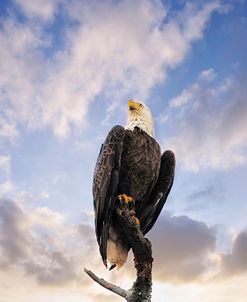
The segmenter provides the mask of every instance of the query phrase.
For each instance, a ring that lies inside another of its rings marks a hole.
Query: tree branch
[[[102,286],[103,287],[125,298],[127,294],[127,291],[117,286],[106,281],[102,278],[97,277],[94,273],[84,268],[84,272],[89,276],[96,282]]]
[[[133,214],[133,211],[129,209],[129,205],[125,203],[121,203],[116,205],[116,213],[119,227],[120,227],[130,245],[133,251],[135,267],[137,272],[137,276],[136,280],[130,290],[125,290],[104,280],[104,279],[98,277],[93,273],[85,269],[84,270],[92,279],[105,288],[123,297],[126,301],[131,302],[151,302],[152,278],[152,264],[153,260],[152,255],[152,250],[150,241],[144,237],[136,218]]]

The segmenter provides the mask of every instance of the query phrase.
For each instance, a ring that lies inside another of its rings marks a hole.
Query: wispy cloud
[[[0,68],[1,96],[5,121],[12,132],[12,137],[16,136],[16,123],[26,123],[30,128],[51,126],[56,136],[64,137],[68,135],[73,127],[86,125],[88,109],[97,96],[101,95],[118,103],[131,95],[146,99],[154,85],[165,80],[168,67],[174,67],[184,59],[194,41],[201,38],[212,13],[222,8],[218,1],[212,1],[199,7],[194,4],[185,5],[184,9],[173,18],[166,22],[167,9],[160,1],[109,1],[102,3],[98,2],[78,1],[25,1],[16,0],[10,15],[1,19],[0,44],[0,54],[3,63]],[[47,28],[53,26],[58,18],[62,19],[63,33],[55,33],[61,41],[61,48],[57,48],[55,37],[52,32],[48,33]],[[21,14],[28,18],[21,20],[17,17]]]
[[[52,0],[54,1],[46,0],[39,0],[35,1],[29,0],[22,2],[24,1],[18,0],[14,0],[14,1],[25,15],[26,16],[31,19],[32,18],[39,18],[47,22],[47,21],[51,21],[54,17],[57,9],[57,5],[65,1],[61,0]]]
[[[9,175],[11,172],[11,156],[8,154],[3,154],[1,155],[0,153],[0,172],[6,174],[4,175]],[[1,177],[1,173],[0,175]]]
[[[9,180],[5,180],[7,181],[3,181],[0,185],[0,197],[4,196],[8,193],[12,191],[14,187],[13,183]]]
[[[204,82],[212,81],[216,76],[216,72],[211,68],[210,69],[204,70],[199,74],[197,81],[193,84],[187,89],[184,89],[180,95],[174,98],[169,101],[169,107],[172,108],[177,108],[183,106],[197,97],[197,96],[201,91],[203,86],[208,85]]]
[[[6,112],[3,114],[5,115],[4,117],[1,113],[0,118],[0,147],[3,145],[4,141],[8,140],[9,141],[12,143],[15,143],[19,135],[16,124],[16,120],[12,117],[6,116]],[[1,93],[1,89],[0,92],[0,101],[2,101],[3,103],[4,98]]]
[[[240,81],[234,76],[223,79],[220,83],[216,84],[213,80],[216,74],[212,69],[201,72],[196,81],[188,88],[184,89],[180,95],[170,101],[170,106],[173,111],[174,121],[176,125],[176,132],[175,136],[166,141],[175,152],[181,163],[186,169],[197,171],[202,168],[206,168],[227,169],[239,165],[245,164],[247,159],[245,151],[247,138],[245,131],[243,131],[247,126],[247,108],[245,99],[246,91],[246,84],[244,80]]]
[[[218,205],[222,203],[222,200],[224,200],[225,189],[223,187],[220,183],[215,184],[215,182],[207,187],[203,186],[201,189],[198,185],[198,187],[195,191],[186,196],[186,204],[184,210],[185,211],[199,211],[213,205],[211,204],[217,202]]]
[[[7,153],[2,153],[4,154],[0,154],[0,199],[3,195],[4,196],[10,192],[14,189],[14,185],[11,179],[11,155]]]
[[[208,81],[212,81],[217,75],[214,69],[213,68],[209,68],[211,69],[203,70],[199,76],[200,79]]]

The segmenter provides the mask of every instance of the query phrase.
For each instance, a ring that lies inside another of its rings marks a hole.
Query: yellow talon
[[[134,222],[136,225],[140,225],[140,223],[139,219],[135,216],[133,215],[132,217],[134,221]]]
[[[117,196],[119,197],[117,198],[121,201],[122,201],[126,203],[132,202],[133,200],[134,199],[130,196],[125,195],[127,194],[121,194]]]

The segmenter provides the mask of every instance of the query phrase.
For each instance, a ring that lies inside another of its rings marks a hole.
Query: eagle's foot
[[[132,215],[132,218],[134,222],[136,225],[140,225],[140,222],[138,218],[134,215]]]
[[[140,223],[139,219],[135,216],[136,212],[134,210],[130,210],[130,213],[131,217],[136,225],[139,225]]]
[[[131,209],[130,209],[130,215],[133,216],[137,213],[133,210]]]
[[[117,197],[120,202],[129,203],[133,201],[134,199],[132,197],[125,194],[121,194],[117,196]]]
[[[139,219],[134,215],[136,215],[135,208],[135,201],[132,197],[125,194],[121,194],[117,196],[117,200],[119,201],[119,205],[121,210],[120,211],[121,213],[126,210],[128,210],[131,217],[136,225],[139,225],[140,223]]]

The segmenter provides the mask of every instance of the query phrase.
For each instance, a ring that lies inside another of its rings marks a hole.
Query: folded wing
[[[141,212],[139,217],[142,231],[144,235],[152,228],[158,217],[165,203],[170,191],[172,187],[174,177],[175,165],[175,157],[173,151],[167,150],[162,154],[161,158],[161,162],[159,175],[156,183],[150,194],[149,198],[146,202],[142,212]]]
[[[93,195],[94,199],[95,221],[96,236],[100,249],[101,256],[104,263],[106,266],[107,250],[107,242],[112,213],[116,196],[119,179],[119,173],[121,166],[121,158],[123,146],[124,132],[124,128],[121,126],[115,126],[111,130],[102,146],[96,163],[93,182]]]

